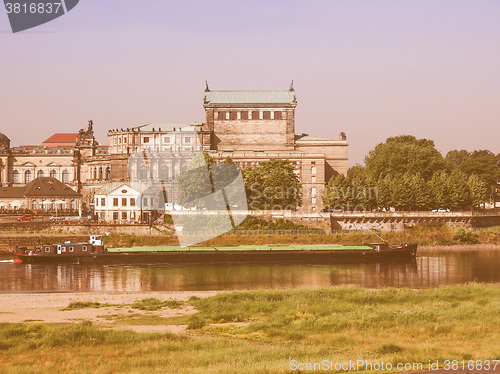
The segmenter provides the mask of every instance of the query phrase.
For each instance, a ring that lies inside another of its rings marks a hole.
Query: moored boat
[[[355,246],[331,245],[299,245],[277,246],[258,246],[246,245],[238,246],[194,247],[164,246],[120,248],[104,248],[101,235],[90,235],[90,241],[83,243],[72,243],[68,241],[61,243],[39,245],[33,249],[23,248],[18,249],[14,254],[16,258],[24,263],[57,263],[62,262],[85,263],[104,263],[127,264],[190,262],[282,262],[327,263],[351,261],[389,260],[410,259],[416,256],[417,244],[405,243],[393,246],[386,243],[371,243]]]

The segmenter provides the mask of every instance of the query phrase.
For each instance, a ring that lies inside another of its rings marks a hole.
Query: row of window
[[[51,247],[49,246],[45,246],[47,247],[44,247],[45,252],[49,253],[50,251],[51,253]],[[68,248],[68,252],[74,252],[74,248],[73,246],[69,246]],[[61,246],[60,248],[61,252],[66,252],[66,248],[65,246]],[[87,246],[82,246],[82,251],[85,252],[87,251]]]
[[[135,207],[136,205],[136,198],[113,198],[113,206],[117,207],[118,206],[122,206],[127,207],[125,206]],[[153,198],[144,197],[142,198],[143,206],[152,206],[153,204]],[[96,198],[95,203],[96,206],[106,206],[106,198]]]
[[[254,120],[259,119],[270,120],[268,119],[283,120],[283,113],[280,111],[273,111],[275,112],[267,111],[263,111],[261,116],[261,111],[250,111],[252,112],[244,111],[218,111],[218,120],[225,119],[235,120],[238,119],[245,120],[252,119]]]
[[[38,202],[34,200],[31,203],[31,210],[35,210],[39,209],[39,207],[43,209],[44,207],[47,209],[54,210],[59,209],[63,210],[67,208],[67,206],[66,202],[58,203],[53,202],[42,204],[38,204]],[[72,200],[71,199],[70,205],[70,209],[76,209],[76,201]]]
[[[34,179],[35,174],[37,178],[45,177],[45,173],[44,170],[39,170],[35,173],[30,170],[27,170],[23,173],[21,173],[17,170],[13,170],[13,183],[30,183]],[[68,170],[64,170],[61,175],[63,183],[70,183],[70,174]],[[57,178],[57,170],[49,170],[49,177]],[[24,181],[20,178],[24,176]]]
[[[170,144],[172,141],[172,137],[171,137],[166,136],[162,138],[164,144]],[[183,143],[187,144],[191,144],[192,138],[190,137],[183,137]],[[149,142],[153,139],[151,137],[147,136],[145,137],[143,137],[143,143],[151,143]],[[122,144],[122,138],[118,138],[117,140],[117,144]],[[123,139],[123,144],[127,144],[128,141],[126,137],[124,138]]]

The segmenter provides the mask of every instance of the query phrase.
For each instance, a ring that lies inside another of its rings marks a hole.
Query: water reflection
[[[444,284],[463,283],[473,281],[500,283],[500,251],[491,251],[451,252],[431,252],[422,254],[414,261],[389,263],[381,262],[358,264],[326,265],[280,264],[221,264],[127,265],[25,264],[0,263],[0,292],[76,292],[119,291],[175,291],[247,289],[265,288],[269,289],[290,288],[318,288],[344,284],[353,284],[371,288],[390,286],[395,287],[434,287]]]

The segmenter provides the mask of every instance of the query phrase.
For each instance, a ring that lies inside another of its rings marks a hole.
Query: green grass
[[[498,285],[469,284],[420,290],[387,288],[372,290],[349,286],[315,290],[252,291],[224,293],[208,298],[191,298],[188,302],[200,311],[195,315],[178,317],[176,323],[187,323],[190,328],[186,335],[159,334],[140,334],[127,331],[100,329],[88,322],[76,325],[0,324],[0,372],[15,373],[35,372],[40,373],[64,372],[95,373],[131,372],[138,373],[171,372],[194,373],[290,373],[290,359],[302,362],[365,360],[370,362],[413,363],[441,360],[498,359],[500,355],[500,316],[500,289]],[[137,323],[151,324],[162,323],[159,319],[141,321],[139,316],[131,316],[138,319]],[[221,324],[224,322],[247,322],[243,325]],[[166,318],[165,324],[175,324],[173,320]]]
[[[73,310],[89,308],[100,308],[114,306],[116,306],[112,304],[95,302],[71,302],[68,306],[62,309],[63,310],[67,311],[68,310]]]
[[[132,308],[142,310],[151,311],[155,311],[167,307],[171,309],[177,309],[182,307],[185,303],[175,300],[168,300],[162,301],[155,298],[147,298],[140,301],[134,303],[130,305]]]

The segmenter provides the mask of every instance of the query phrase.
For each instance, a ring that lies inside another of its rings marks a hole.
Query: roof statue
[[[210,92],[209,85],[208,87],[208,83],[209,82],[205,81],[206,85],[205,92]]]
[[[86,135],[93,136],[93,120],[89,120],[87,129],[80,129],[79,134],[80,135]]]
[[[290,86],[289,91],[294,91],[293,83],[294,84],[293,80],[292,79]]]

